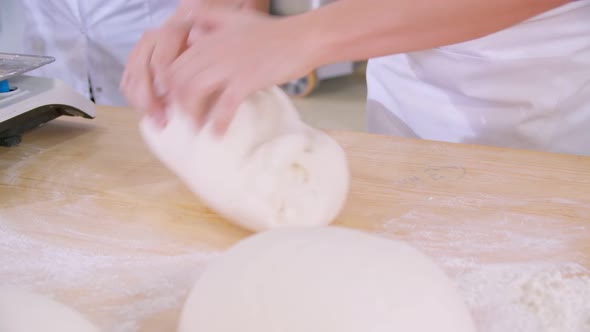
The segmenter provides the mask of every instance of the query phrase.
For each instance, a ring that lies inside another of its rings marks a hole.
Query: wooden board
[[[0,148],[0,267],[0,280],[13,284],[28,286],[39,292],[53,294],[66,303],[74,305],[100,325],[110,331],[169,331],[173,329],[183,298],[201,269],[221,251],[250,233],[223,220],[205,207],[167,170],[149,153],[139,137],[134,114],[131,110],[101,107],[95,120],[59,119],[30,133],[17,148]],[[335,224],[365,230],[388,237],[407,241],[435,258],[451,275],[458,276],[477,265],[490,264],[549,262],[590,266],[590,158],[584,157],[383,137],[351,132],[330,132],[347,150],[353,177],[348,202]],[[577,273],[586,273],[582,267]]]

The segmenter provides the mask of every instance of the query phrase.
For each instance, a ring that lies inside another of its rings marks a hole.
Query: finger
[[[140,40],[133,48],[128,56],[125,64],[125,68],[119,84],[119,87],[121,91],[127,98],[129,93],[128,89],[132,74],[131,72],[135,69],[135,60],[140,48],[143,47],[141,38]]]
[[[152,115],[156,112],[163,112],[163,107],[162,102],[155,95],[153,87],[153,76],[150,69],[150,63],[155,49],[156,43],[158,37],[156,32],[151,31],[145,33],[140,42],[136,51],[130,59],[129,65],[130,67],[127,80],[127,90],[135,106],[139,108],[140,112],[144,112],[148,115]]]
[[[227,55],[223,53],[226,49],[224,42],[221,38],[214,34],[209,33],[194,25],[189,32],[190,47],[179,56],[170,64],[168,69],[164,75],[158,76],[158,81],[165,85],[170,89],[176,89],[180,86],[182,86],[193,77],[211,65],[219,61],[221,57]]]
[[[164,108],[163,103],[160,98],[158,98],[155,96],[151,78],[152,75],[146,74],[144,79],[135,82],[134,84],[136,103],[147,116],[153,116],[157,112],[163,112]]]
[[[126,66],[123,72],[121,79],[119,83],[119,89],[123,95],[125,95],[127,91],[126,92],[127,88],[129,79],[128,67]]]
[[[223,88],[225,73],[219,73],[215,74],[216,69],[210,69],[194,77],[181,88],[176,90],[178,92],[173,99],[180,104],[186,112],[189,112],[194,119],[198,128],[202,128],[207,121],[208,115],[218,95],[218,92]]]
[[[163,108],[158,111],[151,113],[150,117],[156,126],[157,128],[162,129],[166,127],[168,123],[168,120],[166,112]]]
[[[190,30],[182,26],[174,25],[160,32],[160,37],[152,53],[150,61],[150,68],[155,79],[155,84],[160,84],[159,88],[154,90],[162,90],[160,91],[154,91],[159,95],[165,94],[166,90],[166,86],[159,80],[159,78],[182,52],[186,50],[187,46],[187,41]]]
[[[121,81],[121,85],[128,87],[133,78],[142,73],[141,68],[141,64],[146,61],[142,60],[143,58],[151,56],[151,52],[153,51],[153,41],[149,38],[149,34],[146,32],[144,34],[133,48],[128,56],[126,61],[125,68]]]
[[[213,56],[206,55],[211,52],[201,47],[204,45],[194,45],[178,57],[159,78],[168,88],[170,90],[179,90],[191,84],[192,79],[200,74],[208,67],[215,63],[207,59]],[[206,48],[208,43],[203,43]]]
[[[224,136],[231,124],[240,105],[247,96],[247,94],[240,84],[229,85],[224,91],[223,89],[216,101],[215,105],[211,112],[211,118],[212,116],[214,134],[217,136]]]

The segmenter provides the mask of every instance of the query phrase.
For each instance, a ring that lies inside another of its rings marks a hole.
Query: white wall
[[[22,53],[22,32],[24,21],[20,0],[0,0],[0,52],[17,53]]]

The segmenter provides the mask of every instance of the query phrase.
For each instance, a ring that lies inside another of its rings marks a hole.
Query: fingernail
[[[198,130],[203,130],[206,126],[211,120],[210,117],[210,113],[200,113],[202,114],[197,113],[195,117],[195,119],[196,125]]]
[[[213,128],[214,136],[217,138],[221,138],[224,136],[227,131],[228,127],[223,122],[217,121],[213,123]]]
[[[165,128],[167,124],[167,119],[166,115],[164,111],[159,111],[155,112],[151,115],[152,119],[156,125],[158,127],[161,129]]]
[[[196,127],[199,131],[203,129],[204,125],[204,121],[203,121],[197,116],[194,121]]]

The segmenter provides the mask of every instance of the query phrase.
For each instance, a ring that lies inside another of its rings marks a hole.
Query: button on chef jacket
[[[119,83],[129,54],[142,35],[147,29],[159,26],[170,16],[178,4],[178,0],[58,0],[23,0],[25,17],[24,40],[23,50],[28,54],[47,55],[55,57],[55,62],[30,73],[34,75],[44,76],[62,80],[81,94],[90,98],[92,94],[96,103],[104,105],[125,106],[126,102],[119,90]]]
[[[585,155],[590,155],[590,0],[581,0],[564,5],[509,28],[478,39],[434,49],[370,59],[367,70],[368,98],[367,105],[367,129],[374,133],[442,141],[480,144]]]

